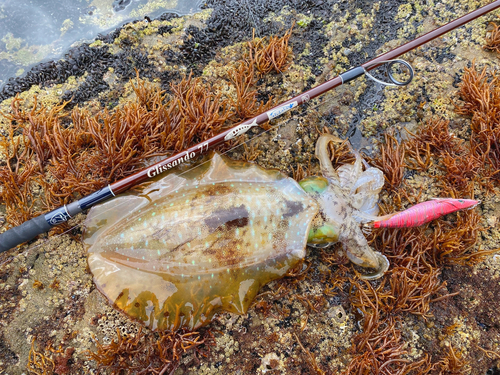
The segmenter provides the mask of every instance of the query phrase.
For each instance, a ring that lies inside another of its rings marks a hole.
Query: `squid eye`
[[[463,203],[463,202],[464,201],[459,199],[458,202]]]

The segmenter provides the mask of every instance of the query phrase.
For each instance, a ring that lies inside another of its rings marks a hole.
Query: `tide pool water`
[[[33,66],[41,62],[61,58],[71,48],[83,42],[91,42],[100,34],[106,34],[126,23],[135,20],[141,20],[146,17],[155,18],[166,12],[176,13],[180,15],[191,14],[200,10],[201,0],[92,0],[61,1],[53,0],[5,0],[0,3],[0,89],[7,82],[9,78],[22,76]]]

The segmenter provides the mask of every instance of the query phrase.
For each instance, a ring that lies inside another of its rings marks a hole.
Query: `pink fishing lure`
[[[378,228],[382,227],[389,228],[399,228],[416,227],[422,225],[447,214],[460,210],[474,208],[480,201],[468,199],[436,198],[435,199],[417,204],[403,211],[381,217],[382,220],[374,221],[373,223],[373,227]]]

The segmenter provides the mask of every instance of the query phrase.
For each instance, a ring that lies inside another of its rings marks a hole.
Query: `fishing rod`
[[[361,65],[353,68],[268,110],[184,151],[164,159],[127,177],[113,183],[87,196],[34,218],[20,225],[0,234],[0,253],[8,250],[24,242],[31,240],[40,234],[49,231],[52,227],[67,221],[76,215],[98,203],[111,198],[125,191],[134,186],[171,169],[180,164],[195,158],[205,153],[212,148],[245,133],[250,129],[278,117],[292,109],[307,102],[312,99],[360,76],[365,75],[374,80],[385,85],[400,86],[409,84],[413,78],[413,69],[405,60],[394,60],[398,57],[444,34],[500,7],[500,0],[497,0],[465,15],[388,52],[384,53]],[[367,72],[382,65],[386,65],[387,74],[392,83],[382,82],[371,75]],[[409,77],[403,81],[399,81],[392,73],[392,69],[399,66],[405,67],[409,73]]]

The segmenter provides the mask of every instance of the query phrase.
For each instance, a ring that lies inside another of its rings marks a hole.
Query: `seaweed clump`
[[[93,114],[90,110],[76,107],[70,112],[64,110],[65,103],[50,109],[35,102],[32,109],[28,111],[21,109],[21,99],[15,98],[12,102],[10,114],[3,114],[9,121],[9,135],[1,139],[2,149],[6,162],[0,168],[0,180],[5,187],[0,193],[0,201],[6,205],[8,222],[14,226],[44,211],[49,210],[92,192],[110,183],[135,172],[149,158],[181,150],[187,144],[209,138],[232,113],[221,114],[225,108],[218,98],[208,99],[199,95],[200,83],[196,82],[193,88],[186,90],[186,85],[194,83],[187,79],[174,86],[180,96],[166,101],[165,96],[157,87],[139,80],[136,88],[136,99],[110,113],[107,109]],[[197,118],[181,119],[188,105],[194,104],[199,109]],[[40,186],[44,188],[44,196],[39,203],[35,195]]]
[[[376,159],[373,159],[373,165],[383,170],[386,183],[386,186],[391,190],[397,190],[401,184],[403,180],[405,168],[405,158],[406,152],[404,143],[400,145],[396,138],[392,134],[384,133],[385,143],[380,148],[380,157]]]
[[[443,270],[452,265],[468,265],[476,263],[496,250],[477,250],[476,245],[481,230],[480,217],[474,210],[455,213],[455,220],[441,218],[420,228],[386,229],[374,229],[367,235],[371,246],[389,259],[391,267],[381,280],[371,282],[358,278],[357,271],[344,266],[345,259],[323,250],[320,256],[322,263],[338,266],[336,270],[323,271],[321,285],[328,286],[317,295],[303,294],[289,278],[279,279],[277,287],[258,296],[255,305],[257,312],[285,322],[291,309],[281,307],[284,300],[301,302],[302,306],[299,331],[305,333],[311,315],[321,313],[328,304],[324,297],[348,298],[361,330],[352,339],[352,345],[349,351],[351,358],[342,373],[347,374],[371,373],[388,375],[413,373],[430,374],[451,372],[465,374],[470,363],[465,355],[454,349],[447,347],[416,356],[405,341],[408,334],[408,319],[430,321],[435,313],[432,308],[452,299],[459,293],[449,291],[447,283],[443,278]],[[435,163],[435,158],[449,152],[467,153],[466,144],[457,137],[450,134],[449,122],[433,118],[426,122],[422,128],[404,143],[392,134],[385,135],[385,143],[381,145],[384,155],[376,161],[382,170],[392,172],[387,175],[388,194],[381,208],[384,213],[396,211],[417,203],[422,199],[420,191],[417,195],[411,186],[403,182],[410,165],[425,173]],[[314,352],[318,344],[312,333],[308,335],[295,333],[295,337],[302,351],[303,360],[314,373],[325,374],[324,359],[328,360],[328,353]],[[337,145],[331,154],[332,165],[336,165],[351,162],[352,155],[347,144]],[[444,194],[448,194],[451,188],[443,184],[447,177],[444,168],[442,173],[435,176],[435,184],[441,187]],[[310,266],[297,275],[302,279],[313,278],[319,267]],[[293,174],[302,177],[304,170],[298,170]],[[414,159],[417,154],[420,158],[420,163]]]
[[[374,230],[369,236],[370,244],[390,259],[391,267],[384,277],[377,284],[351,277],[350,299],[353,306],[361,315],[363,331],[354,337],[351,352],[353,356],[345,374],[362,373],[367,367],[377,374],[416,373],[468,373],[470,366],[465,354],[449,345],[439,353],[426,354],[417,359],[410,360],[408,351],[402,339],[403,317],[409,315],[418,316],[428,321],[433,315],[431,305],[440,303],[459,294],[447,292],[447,282],[442,280],[442,273],[445,267],[456,265],[462,266],[475,264],[499,249],[483,250],[476,248],[480,231],[484,230],[480,222],[481,216],[474,210],[456,212],[454,222],[441,218],[420,228],[411,228]],[[471,117],[471,132],[468,140],[462,140],[452,132],[450,121],[432,116],[414,133],[409,133],[408,140],[400,141],[392,134],[385,134],[385,141],[381,146],[381,156],[372,162],[384,171],[389,192],[382,207],[383,212],[393,212],[419,202],[421,198],[421,190],[417,195],[409,184],[401,183],[408,168],[432,177],[442,194],[454,197],[474,196],[474,188],[478,186],[487,191],[493,189],[498,181],[500,166],[500,116],[500,91],[497,72],[477,71],[474,65],[466,69],[458,93],[460,100],[456,105],[456,112]],[[434,164],[436,173],[428,174],[429,170]]]
[[[462,115],[471,116],[471,128],[472,134],[470,142],[471,153],[478,159],[482,166],[481,174],[483,178],[499,180],[500,178],[500,89],[498,72],[487,72],[486,67],[479,73],[474,64],[470,68],[466,68],[463,79],[459,89],[459,96],[461,100],[456,106],[456,112]]]
[[[270,109],[272,104],[272,97],[265,103],[261,103],[257,102],[256,77],[254,70],[254,64],[244,60],[237,63],[235,68],[229,71],[229,78],[236,90],[236,98],[231,98],[231,106],[234,110],[235,121],[242,121],[253,117]]]
[[[261,75],[267,74],[273,71],[280,73],[284,72],[290,65],[292,60],[292,52],[288,44],[293,28],[293,24],[289,31],[287,31],[283,37],[274,36],[270,36],[268,40],[265,38],[255,38],[255,29],[253,32],[253,37],[251,42],[248,42],[249,52],[249,60],[254,64]]]
[[[260,103],[257,99],[255,65],[253,61],[240,60],[228,71],[227,84],[234,87],[235,96],[222,95],[213,84],[191,74],[169,85],[171,94],[167,94],[156,85],[138,77],[131,85],[135,95],[131,99],[111,110],[105,109],[94,110],[76,107],[67,111],[67,101],[50,108],[34,100],[32,109],[25,109],[23,100],[18,97],[13,98],[9,113],[0,113],[7,121],[8,135],[0,135],[0,152],[3,156],[0,162],[0,203],[6,206],[8,225],[15,226],[36,216],[89,194],[142,168],[149,159],[174,154],[214,136],[233,123],[245,120],[270,108],[272,102]],[[256,46],[255,51],[260,51],[265,46]],[[68,229],[63,225],[54,231]]]
[[[407,314],[420,317],[426,320],[432,317],[431,305],[444,301],[458,294],[445,292],[447,284],[441,277],[443,268],[452,264],[464,264],[476,262],[492,251],[473,251],[477,238],[479,226],[477,214],[472,211],[460,214],[456,222],[452,224],[441,219],[437,220],[434,227],[429,225],[421,228],[408,228],[377,231],[371,234],[371,244],[379,251],[383,251],[391,263],[391,267],[382,280],[374,286],[369,281],[351,278],[350,297],[352,305],[361,315],[363,331],[354,337],[351,352],[353,356],[345,374],[355,374],[367,368],[376,369],[374,373],[390,375],[398,373],[417,373],[422,374],[433,373],[439,369],[455,369],[467,366],[467,361],[453,352],[431,355],[426,354],[418,359],[409,359],[409,352],[402,337],[403,317]]]
[[[448,351],[447,355],[442,358],[440,362],[437,363],[435,367],[439,369],[440,373],[445,373],[457,375],[462,375],[469,374],[471,370],[471,367],[467,360],[463,359],[463,354],[457,350],[456,352],[451,345],[448,347]]]
[[[37,166],[32,159],[33,151],[29,148],[27,139],[15,135],[15,129],[11,124],[8,135],[9,136],[0,138],[0,144],[4,165],[0,167],[0,180],[2,187],[0,190],[0,202],[5,204],[8,215],[7,220],[14,225],[19,225],[23,222],[33,217],[35,212],[34,205],[34,200],[32,188],[33,184],[37,182],[36,173]]]
[[[500,52],[500,28],[496,23],[492,22],[489,25],[490,30],[486,37],[486,43],[483,47],[484,49],[492,51]]]
[[[471,133],[467,141],[459,138],[454,132],[449,120],[437,117],[430,117],[414,134],[408,131],[409,139],[402,142],[397,142],[392,135],[386,135],[385,143],[381,145],[381,156],[373,163],[383,170],[388,179],[388,186],[393,190],[399,183],[402,169],[406,167],[419,172],[426,172],[434,165],[443,172],[438,177],[445,193],[452,196],[472,196],[474,186],[480,186],[490,191],[493,191],[493,182],[500,178],[500,110],[500,94],[499,77],[497,72],[488,72],[485,67],[480,73],[474,64],[470,68],[466,68],[458,92],[459,99],[455,104],[457,114],[471,117],[470,129]],[[401,173],[395,175],[396,170]]]
[[[122,335],[117,328],[117,339],[108,344],[102,344],[96,339],[97,352],[88,352],[87,355],[90,360],[96,361],[99,370],[108,370],[112,374],[134,373],[138,375],[151,374],[170,374],[177,368],[184,353],[190,349],[194,348],[195,358],[198,355],[207,356],[202,347],[213,343],[213,335],[209,329],[202,332],[189,332],[182,330],[173,332],[143,333],[141,328],[135,336]]]
[[[426,373],[430,367],[430,361],[427,355],[418,361],[412,361],[403,357],[408,355],[408,351],[405,347],[405,343],[402,339],[401,330],[397,328],[397,324],[401,324],[398,318],[393,316],[380,316],[381,312],[378,305],[378,294],[368,281],[364,289],[357,280],[351,280],[353,287],[357,289],[353,299],[353,306],[359,308],[363,315],[363,332],[355,336],[351,352],[356,353],[349,364],[345,372],[347,374],[356,374],[363,373],[363,369],[372,369],[373,373],[390,375],[398,373],[409,373],[412,371],[418,371],[418,373]],[[369,297],[366,292],[370,293],[373,297]]]
[[[33,338],[28,358],[27,369],[30,374],[39,375],[52,375],[55,369],[55,364],[53,360],[42,353],[35,350],[35,338]]]

